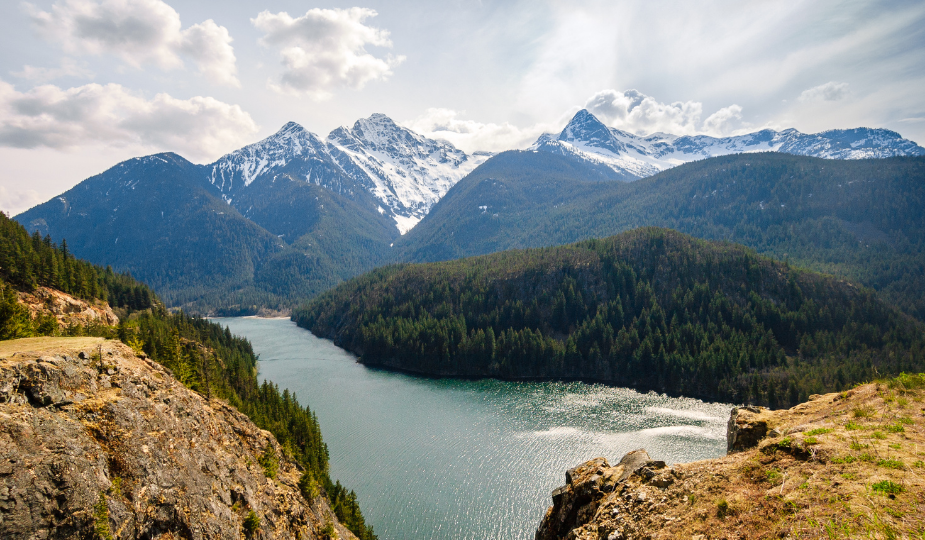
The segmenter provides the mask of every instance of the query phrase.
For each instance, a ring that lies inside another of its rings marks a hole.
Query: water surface
[[[317,414],[330,454],[331,476],[357,492],[364,514],[382,540],[428,539],[439,540],[530,540],[551,500],[550,491],[563,484],[565,470],[600,455],[615,463],[628,451],[644,447],[653,458],[675,463],[716,457],[725,454],[725,424],[731,406],[582,383],[550,383],[427,379],[368,368],[357,363],[353,355],[282,319],[231,318],[215,320],[250,340],[260,358],[260,376],[294,392]]]

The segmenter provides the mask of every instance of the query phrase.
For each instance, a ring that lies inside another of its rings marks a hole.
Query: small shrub
[[[808,445],[812,445],[820,443],[819,442],[817,438],[812,436],[809,436],[804,438],[804,444]]]
[[[107,501],[103,493],[100,493],[99,499],[97,503],[94,507],[94,532],[96,533],[97,537],[103,540],[113,540],[113,538],[109,523],[109,514]]]
[[[869,445],[867,444],[863,444],[857,441],[852,441],[849,447],[853,450],[859,451],[860,450],[869,447]]]
[[[846,430],[855,430],[862,429],[861,425],[849,420],[846,424],[845,427]]]
[[[901,392],[905,392],[925,388],[925,373],[914,374],[902,373],[895,378],[888,381],[888,386]]]
[[[872,463],[876,461],[876,459],[871,454],[865,452],[865,453],[861,454],[858,459],[863,462]]]
[[[893,459],[881,459],[877,461],[877,465],[888,468],[897,469],[903,469],[904,467],[902,461]]]
[[[838,464],[849,464],[858,461],[856,457],[852,455],[845,455],[845,456],[833,459],[832,462]]]
[[[332,522],[328,521],[320,530],[321,537],[325,540],[335,540],[339,538],[335,528]]]
[[[922,460],[918,460],[914,462],[913,463],[913,467],[920,468],[925,468],[925,462],[922,461]]]
[[[258,515],[251,509],[248,514],[245,518],[243,522],[243,527],[245,534],[248,538],[252,536],[260,527],[260,519]]]
[[[896,450],[900,450],[902,448],[901,444],[896,443],[894,444],[888,444],[889,447]]]
[[[874,431],[871,436],[871,437],[875,439],[882,440],[886,439],[886,435],[879,431]]]
[[[767,480],[772,483],[776,483],[781,480],[782,476],[780,472],[776,470],[769,470],[765,472],[765,474]]]
[[[860,406],[854,408],[852,412],[854,418],[868,418],[873,416],[874,412],[873,408],[869,406]]]
[[[914,424],[914,420],[910,418],[906,417],[902,417],[897,420],[898,424],[902,424],[909,425]]]
[[[299,483],[300,490],[304,498],[309,501],[312,500],[320,495],[320,485],[314,477],[309,471],[305,471],[300,478]]]
[[[717,502],[717,509],[716,514],[720,519],[724,519],[726,516],[731,514],[731,508],[729,504],[725,499],[722,499]]]
[[[891,425],[886,428],[889,432],[894,433],[900,433],[905,431],[903,425],[899,423],[896,424],[892,425]]]
[[[805,433],[806,436],[810,436],[810,437],[829,433],[833,430],[832,429],[826,428],[817,428],[810,431],[806,432]]]
[[[269,442],[264,451],[258,459],[258,463],[263,467],[266,476],[272,479],[276,477],[279,465],[279,462],[274,447]]]
[[[882,493],[888,495],[893,495],[901,493],[903,491],[903,487],[900,485],[888,480],[884,480],[873,484],[872,487],[873,491]]]

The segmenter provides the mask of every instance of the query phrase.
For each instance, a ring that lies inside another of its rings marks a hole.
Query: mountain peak
[[[276,133],[276,135],[281,135],[306,131],[304,127],[297,123],[293,121],[289,121],[279,129]]]
[[[558,140],[573,143],[578,143],[588,146],[610,151],[614,153],[619,153],[624,150],[623,144],[616,140],[611,130],[596,117],[585,108],[576,113],[560,134]]]

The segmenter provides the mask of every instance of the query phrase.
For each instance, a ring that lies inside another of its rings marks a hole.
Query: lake
[[[565,470],[600,455],[615,463],[628,451],[644,447],[653,458],[671,463],[695,461],[725,454],[725,428],[731,406],[585,383],[478,381],[422,378],[364,367],[354,356],[285,319],[223,318],[214,320],[250,340],[260,357],[259,376],[293,392],[317,414],[330,454],[330,476],[356,492],[366,518],[381,540],[530,540],[551,501],[550,492],[564,483]]]

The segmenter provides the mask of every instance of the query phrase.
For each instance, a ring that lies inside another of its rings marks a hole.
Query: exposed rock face
[[[746,406],[741,408],[733,408],[727,426],[727,452],[734,452],[756,447],[761,440],[767,436],[772,428],[768,425],[771,416],[765,407]]]
[[[838,537],[915,538],[925,529],[925,481],[921,449],[925,444],[925,375],[909,378],[910,383],[868,384],[844,393],[810,397],[810,401],[788,410],[772,411],[756,408],[733,409],[728,430],[729,454],[710,460],[668,466],[663,462],[651,460],[643,449],[628,453],[616,467],[599,457],[568,471],[565,485],[552,492],[553,501],[537,531],[536,540],[597,540],[830,538],[835,530]]]
[[[256,427],[244,415],[221,401],[206,399],[182,386],[168,371],[119,342],[92,338],[33,339],[4,342],[0,348],[0,538],[89,538],[108,526],[112,538],[255,538],[266,539],[325,538],[320,531],[330,522],[341,539],[356,538],[339,523],[322,495],[307,503],[298,490],[299,470],[283,456],[282,448],[271,434]],[[267,477],[257,458],[270,446],[281,460],[275,480]],[[248,535],[243,523],[252,510],[259,519],[259,527]]]
[[[49,314],[55,316],[60,326],[65,327],[73,325],[100,324],[112,326],[119,324],[119,320],[107,303],[100,301],[92,303],[74,297],[63,292],[45,287],[37,287],[32,293],[23,292],[18,293],[20,302],[26,305],[30,312],[30,316],[34,318],[39,314]]]

